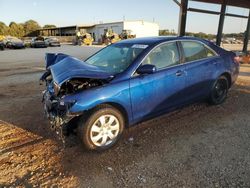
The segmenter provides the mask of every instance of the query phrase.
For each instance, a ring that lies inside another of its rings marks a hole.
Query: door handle
[[[179,70],[174,74],[177,76],[181,76],[183,73],[183,71]]]

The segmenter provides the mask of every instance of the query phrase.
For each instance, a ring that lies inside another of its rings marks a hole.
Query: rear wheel
[[[94,109],[93,112],[87,117],[83,117],[79,122],[78,130],[78,134],[85,147],[90,150],[104,150],[109,148],[113,146],[119,139],[123,131],[124,127],[124,119],[121,113],[116,109],[112,107],[107,105]]]
[[[216,105],[220,104],[224,102],[227,96],[228,91],[229,87],[229,83],[227,78],[224,76],[220,76],[215,82],[214,84],[209,98],[209,102],[214,105]]]

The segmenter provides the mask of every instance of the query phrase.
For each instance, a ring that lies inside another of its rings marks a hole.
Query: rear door
[[[157,70],[155,73],[146,75],[133,75],[130,81],[130,87],[131,101],[134,120],[136,122],[142,120],[147,117],[154,116],[160,113],[165,111],[170,108],[178,105],[185,101],[185,94],[182,92],[185,87],[185,65],[180,64],[180,57],[176,41],[160,45],[153,50],[152,50],[141,64],[152,64],[156,66]]]
[[[186,98],[189,103],[191,101],[189,100],[194,100],[207,97],[210,91],[211,85],[213,81],[212,78],[213,72],[217,70],[216,69],[220,60],[220,59],[216,53],[211,49],[204,44],[200,42],[196,41],[182,41],[181,44],[183,49],[183,53],[185,57],[186,73],[187,74],[186,81],[186,87],[185,92],[187,97]]]

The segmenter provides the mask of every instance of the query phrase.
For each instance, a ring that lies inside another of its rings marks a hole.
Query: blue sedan
[[[239,73],[239,64],[237,56],[232,52],[223,49],[206,40],[188,37],[151,37],[125,40],[106,47],[84,61],[75,58],[64,54],[46,54],[46,71],[40,79],[46,82],[46,89],[43,93],[43,97],[44,109],[53,129],[60,131],[61,135],[68,135],[72,130],[76,130],[79,137],[86,148],[92,150],[103,150],[111,147],[117,142],[125,128],[146,120],[198,101],[207,100],[210,104],[217,105],[225,101],[229,89],[236,80]]]

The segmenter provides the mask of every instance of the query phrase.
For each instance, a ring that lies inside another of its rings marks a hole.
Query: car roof
[[[193,40],[203,42],[205,42],[205,40],[203,39],[193,37],[189,37],[183,36],[184,37],[174,36],[159,36],[157,37],[146,37],[130,39],[120,41],[119,43],[137,44],[145,44],[150,45],[157,44],[168,41],[177,40]]]

